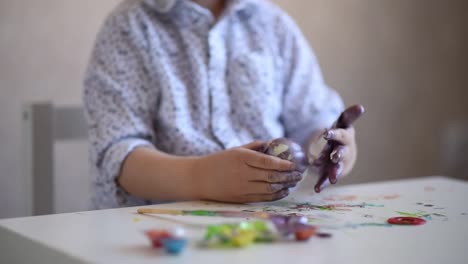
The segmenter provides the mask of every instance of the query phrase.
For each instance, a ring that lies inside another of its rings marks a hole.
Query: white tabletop
[[[0,263],[79,263],[83,262],[104,263],[217,263],[304,263],[449,263],[468,263],[468,182],[439,177],[421,179],[346,186],[326,189],[321,195],[303,194],[272,204],[240,205],[193,202],[176,203],[150,206],[156,208],[189,209],[254,210],[273,210],[280,213],[298,212],[292,207],[303,202],[316,205],[339,204],[345,209],[328,211],[303,208],[300,213],[310,216],[311,221],[319,227],[321,231],[331,233],[332,237],[327,239],[314,237],[307,242],[285,242],[269,244],[256,244],[242,249],[214,249],[200,248],[197,243],[202,239],[206,224],[239,221],[243,219],[188,216],[156,216],[136,214],[137,207],[0,220]],[[189,241],[189,247],[179,256],[172,256],[151,248],[142,231],[153,228],[169,228],[176,225],[185,227]],[[420,226],[386,226],[386,220],[390,217],[403,215],[407,213],[416,214],[427,219],[427,224]]]

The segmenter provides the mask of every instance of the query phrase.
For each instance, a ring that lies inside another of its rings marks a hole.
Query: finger
[[[277,157],[267,155],[259,152],[249,150],[244,153],[242,158],[246,164],[252,167],[262,169],[282,171],[292,171],[295,169],[295,165],[293,162],[281,159]]]
[[[353,105],[345,110],[340,116],[337,121],[335,127],[338,128],[347,128],[351,126],[353,122],[355,122],[365,111],[364,107],[361,105]]]
[[[311,165],[315,167],[320,167],[324,165],[325,164],[325,160],[319,158],[319,159],[314,160]]]
[[[341,162],[337,164],[327,164],[329,165],[321,168],[319,180],[317,182],[314,188],[317,193],[319,193],[326,187],[331,184],[335,184],[337,181],[337,179],[341,178],[343,169],[343,163]]]
[[[290,182],[292,183],[285,184],[285,188],[289,188],[287,189],[293,188],[297,186],[297,182]]]
[[[259,169],[254,168],[254,172],[249,175],[250,177],[249,181],[255,181],[271,183],[281,183],[294,181],[295,182],[302,180],[303,177],[301,172],[296,171],[288,172],[281,172],[269,170],[265,170]]]
[[[335,164],[340,162],[343,161],[347,147],[342,145],[337,145],[330,155],[330,160]]]
[[[245,191],[246,194],[270,194],[275,193],[283,189],[287,188],[291,188],[295,186],[296,186],[297,182],[293,181],[289,182],[283,183],[276,183],[256,182],[251,182],[246,186]]]
[[[282,183],[283,187],[283,189],[290,188],[292,188],[296,186],[298,182],[296,181],[292,181],[294,182],[290,182]]]
[[[254,141],[250,143],[245,145],[241,146],[241,148],[244,148],[256,151],[263,151],[265,148],[267,144],[267,142],[263,141]]]
[[[329,143],[327,143],[321,152],[318,159],[314,160],[312,164],[314,166],[319,167],[325,165],[329,160],[330,155],[333,150],[333,143],[332,145],[330,141]]]
[[[334,164],[330,164],[327,168],[327,170],[328,178],[331,184],[335,184],[337,182],[337,178],[339,174],[341,174],[343,164],[340,162],[341,163]],[[322,190],[322,187],[321,188]]]
[[[244,202],[248,203],[259,202],[274,201],[282,199],[289,195],[289,189],[284,189],[272,194],[250,194],[245,196],[244,201]]]
[[[284,189],[283,184],[277,183],[254,182],[253,182],[249,182],[244,191],[245,191],[246,194],[270,194],[275,193],[283,189]]]
[[[321,175],[320,176],[314,188],[314,189],[316,193],[320,193],[322,189],[322,185],[326,182],[328,182],[328,176],[326,168],[322,168],[319,175]]]
[[[320,187],[321,192],[323,190],[330,185],[331,185],[331,184],[329,180],[325,180],[327,181],[324,181],[322,185]]]
[[[331,129],[326,131],[323,135],[323,136],[326,140],[331,141],[337,142],[343,145],[348,145],[352,143],[353,141],[353,136],[351,132],[345,129]]]

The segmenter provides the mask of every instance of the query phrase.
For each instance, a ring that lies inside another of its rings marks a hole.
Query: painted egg
[[[278,157],[282,159],[292,161],[296,166],[297,170],[302,172],[306,170],[307,165],[307,161],[304,153],[300,145],[289,139],[285,138],[278,138],[269,142],[265,148],[264,153],[273,156]]]

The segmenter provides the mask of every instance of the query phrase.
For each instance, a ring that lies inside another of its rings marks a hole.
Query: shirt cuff
[[[105,190],[101,192],[101,199],[106,200],[99,204],[107,204],[106,208],[113,207],[134,206],[148,203],[146,200],[133,196],[125,191],[118,183],[117,178],[119,176],[123,163],[129,154],[138,147],[142,147],[155,148],[153,144],[146,140],[138,138],[129,138],[120,141],[110,147],[106,152],[99,170],[100,172],[98,181]]]

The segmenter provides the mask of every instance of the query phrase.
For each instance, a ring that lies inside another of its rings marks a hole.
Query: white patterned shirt
[[[285,136],[303,144],[315,130],[330,126],[343,109],[342,101],[336,92],[326,86],[315,57],[301,32],[289,16],[271,3],[263,0],[230,0],[222,16],[217,21],[208,10],[189,0],[178,0],[171,9],[163,11],[158,7],[158,0],[127,0],[114,10],[106,20],[98,36],[84,82],[84,105],[89,127],[91,165],[95,176],[95,193],[93,201],[95,208],[105,208],[140,205],[154,202],[132,196],[119,187],[116,180],[125,157],[138,146],[145,146],[178,156],[204,155],[245,144],[255,140],[266,140]]]

